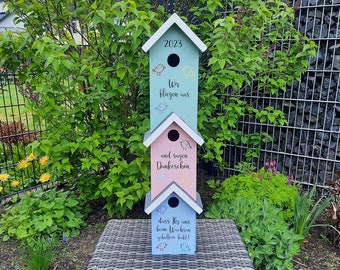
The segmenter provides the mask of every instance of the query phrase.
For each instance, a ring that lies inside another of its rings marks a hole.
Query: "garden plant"
[[[299,242],[303,237],[295,234],[293,230],[289,228],[289,224],[280,215],[281,209],[271,204],[265,199],[260,199],[254,200],[241,197],[236,197],[229,203],[222,201],[214,202],[206,214],[206,217],[213,218],[220,218],[231,219],[235,222],[243,240],[247,248],[249,254],[256,269],[293,269],[292,258],[300,251]]]
[[[299,253],[301,245],[306,238],[309,231],[317,219],[330,203],[334,197],[330,196],[324,200],[322,198],[315,202],[316,185],[309,193],[301,188],[303,187],[295,183],[292,176],[287,177],[276,170],[275,161],[268,161],[265,165],[259,172],[249,171],[250,166],[241,165],[242,168],[247,168],[247,170],[226,179],[223,182],[210,180],[209,185],[214,190],[213,201],[206,212],[205,216],[209,218],[225,218],[234,220],[239,230],[251,258],[256,269],[293,269],[293,257]]]
[[[58,241],[54,238],[47,238],[40,237],[31,240],[26,247],[24,258],[25,260],[25,269],[30,270],[48,270],[52,263],[57,257],[56,252],[56,246],[58,245]]]
[[[78,199],[74,194],[57,186],[52,172],[45,171],[35,180],[32,176],[32,181],[23,180],[25,185],[30,184],[26,191],[17,189],[20,194],[20,200],[18,200],[18,195],[12,198],[12,204],[6,205],[0,219],[0,235],[2,241],[6,241],[12,238],[21,241],[25,265],[26,269],[38,270],[36,269],[47,270],[49,266],[56,257],[55,249],[62,239],[67,239],[75,236],[79,234],[81,227],[85,225],[84,217],[86,213]],[[17,166],[19,172],[26,171],[30,172],[32,166],[40,166],[46,170],[51,164],[47,155],[37,159],[32,153],[20,161]],[[9,188],[18,188],[22,183],[7,172],[0,174],[0,194],[6,193]],[[29,173],[22,173],[20,177],[29,176]]]
[[[288,177],[277,171],[275,161],[265,162],[269,165],[261,169],[257,172],[245,172],[232,176],[226,181],[221,182],[220,180],[215,181],[210,179],[208,182],[209,186],[215,190],[213,197],[214,200],[230,203],[235,197],[240,197],[252,200],[256,200],[259,198],[267,200],[271,204],[281,209],[280,216],[287,221],[291,221],[294,214],[294,201],[299,192],[297,186],[292,181],[292,177]],[[275,164],[270,166],[269,164]]]
[[[317,219],[321,214],[330,204],[334,200],[333,196],[329,196],[325,199],[322,197],[315,202],[314,201],[316,197],[316,191],[317,185],[315,184],[312,189],[308,192],[302,191],[300,195],[295,197],[294,208],[294,221],[293,219],[294,229],[295,233],[301,235],[306,238],[310,229],[314,224]]]

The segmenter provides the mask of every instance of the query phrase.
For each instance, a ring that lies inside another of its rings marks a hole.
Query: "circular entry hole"
[[[179,65],[180,61],[180,57],[176,54],[170,54],[168,57],[167,61],[168,63],[171,67],[175,67]]]
[[[171,197],[170,199],[169,197],[168,204],[171,208],[176,208],[179,204],[179,199],[176,197]]]
[[[170,130],[168,133],[168,138],[170,141],[174,141],[173,142],[178,140],[179,138],[179,132],[176,130]]]

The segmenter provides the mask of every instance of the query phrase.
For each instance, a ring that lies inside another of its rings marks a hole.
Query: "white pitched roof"
[[[205,142],[204,141],[201,135],[193,130],[179,117],[174,113],[171,113],[159,126],[152,131],[147,132],[145,135],[143,143],[146,147],[150,146],[170,125],[174,122],[188,134],[197,144],[201,145]]]
[[[197,197],[196,201],[189,196],[185,191],[174,182],[173,181],[170,185],[155,198],[151,201],[151,192],[148,192],[146,197],[145,204],[145,209],[144,211],[148,214],[149,214],[155,210],[159,205],[173,193],[175,193],[186,203],[194,210],[199,214],[203,212],[203,208],[201,200],[199,193],[196,193]]]
[[[175,12],[149,39],[142,47],[142,49],[147,53],[150,49],[159,39],[169,28],[175,24],[176,24],[198,48],[202,52],[204,52],[207,48],[207,47],[198,37],[187,25]]]

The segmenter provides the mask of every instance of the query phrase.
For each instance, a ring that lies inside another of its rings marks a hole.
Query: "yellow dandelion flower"
[[[0,181],[4,181],[8,180],[8,179],[10,175],[6,173],[2,174],[0,174]]]
[[[29,164],[27,160],[22,160],[18,163],[17,167],[20,169],[22,169],[27,168]]]
[[[20,184],[20,182],[16,180],[14,180],[11,182],[11,186],[16,187]]]
[[[3,190],[3,187],[1,185],[0,187],[0,192],[4,191]]]
[[[32,152],[30,155],[26,157],[26,161],[29,161],[27,162],[34,160],[35,158],[34,154]]]
[[[41,158],[40,159],[39,161],[40,165],[45,166],[49,159],[49,157],[47,156],[45,156]]]
[[[43,183],[49,181],[51,176],[50,173],[45,173],[41,175],[40,179],[39,179],[41,183]]]

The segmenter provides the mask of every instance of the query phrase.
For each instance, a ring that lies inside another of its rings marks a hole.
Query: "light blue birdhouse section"
[[[198,76],[198,64],[200,51],[204,51],[206,47],[202,42],[180,18],[177,14],[173,14],[153,36],[143,45],[143,50],[149,51],[150,63],[150,120],[151,130],[155,129],[171,112],[175,112],[181,118],[194,130],[197,130]]]
[[[177,184],[173,182],[160,194],[155,199],[151,200],[150,191],[147,195],[145,203],[145,211],[147,214],[151,213],[151,222],[152,254],[158,255],[163,254],[194,254],[196,250],[196,213],[200,214],[203,210],[200,196],[197,192],[195,200],[183,189]]]
[[[172,193],[153,211],[151,215],[152,223],[152,254],[194,254],[196,250],[196,212],[176,194]]]

